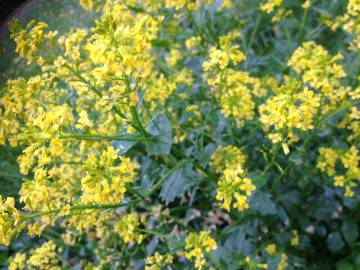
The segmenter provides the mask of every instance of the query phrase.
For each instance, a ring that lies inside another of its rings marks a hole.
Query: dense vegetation
[[[11,247],[16,252],[4,260],[8,269],[260,269],[360,269],[359,220],[360,197],[358,183],[360,179],[359,157],[360,39],[360,1],[298,0],[223,0],[163,0],[126,1],[122,0],[80,0],[80,4],[94,21],[91,27],[74,28],[63,34],[43,21],[32,21],[25,25],[15,18],[8,25],[20,60],[27,68],[22,76],[9,78],[0,93],[0,144],[16,148],[2,151],[4,172],[0,176],[14,184],[3,190],[0,202],[0,244]],[[16,172],[16,159],[22,176]],[[21,188],[15,185],[21,177]]]

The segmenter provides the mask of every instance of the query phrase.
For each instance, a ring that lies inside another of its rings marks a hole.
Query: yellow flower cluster
[[[340,78],[345,78],[346,74],[343,67],[340,64],[336,63],[344,57],[339,53],[334,56],[330,55],[322,46],[318,45],[314,42],[310,41],[305,43],[295,51],[287,63],[295,72],[301,76],[302,81],[314,89],[318,91],[320,95],[333,105],[335,105],[343,100],[349,90],[343,87],[340,82]],[[324,99],[323,103],[326,105]]]
[[[292,237],[290,241],[290,244],[293,246],[298,246],[300,242],[300,240],[299,235],[297,230],[293,230],[292,233]]]
[[[246,171],[244,168],[246,157],[239,148],[230,145],[225,147],[219,146],[212,155],[211,165],[217,173],[223,173],[218,183],[216,199],[222,202],[221,207],[227,209],[225,210],[230,211],[231,205],[241,211],[242,211],[248,208],[247,198],[252,194],[256,187],[252,183],[251,179],[245,177]]]
[[[273,256],[276,252],[277,249],[275,244],[268,244],[265,249],[269,256]]]
[[[9,265],[8,269],[11,270],[20,270],[25,268],[26,264],[26,254],[22,253],[17,253],[17,254],[9,259]]]
[[[256,188],[252,183],[251,179],[245,178],[243,174],[236,170],[227,169],[223,172],[224,174],[220,179],[218,185],[216,199],[222,201],[221,207],[229,211],[231,205],[240,211],[246,210],[249,206],[247,201],[248,197],[250,197],[252,193]],[[233,199],[235,202],[233,203]]]
[[[146,262],[145,270],[159,270],[163,269],[165,265],[170,265],[173,261],[173,256],[169,254],[163,255],[162,256],[159,252],[155,252],[155,253],[153,256],[147,257]]]
[[[10,260],[9,266],[9,270],[37,269],[42,270],[58,270],[62,269],[58,254],[61,250],[56,246],[54,242],[48,241],[43,244],[39,247],[33,249],[29,251],[29,255],[28,259],[26,254],[18,253],[12,258]]]
[[[277,267],[277,270],[285,270],[288,266],[288,258],[286,254],[284,253],[282,253],[280,259],[280,261]]]
[[[26,59],[28,64],[35,61],[39,64],[44,64],[44,59],[40,56],[39,56],[38,52],[42,47],[45,40],[48,41],[51,47],[54,47],[54,39],[58,32],[50,32],[45,34],[44,30],[48,27],[45,23],[41,22],[37,22],[34,20],[29,23],[26,29],[23,29],[21,25],[19,20],[15,19],[9,23],[9,29],[11,33],[11,37],[16,43],[16,51],[19,55],[21,57]]]
[[[300,83],[293,79],[287,78],[282,86],[274,90],[276,95],[266,100],[266,102],[259,107],[261,121],[269,139],[274,143],[282,142],[285,146],[299,140],[299,138],[295,131],[305,131],[313,129],[313,123],[314,117],[320,105],[320,99],[313,91],[306,88],[302,89]]]
[[[96,5],[97,3],[98,5],[99,0],[80,0],[80,4],[85,10],[89,10],[93,9]]]
[[[214,168],[215,172],[219,173],[223,173],[226,169],[238,170],[242,171],[246,160],[246,157],[240,148],[237,147],[232,145],[227,145],[229,146],[219,146],[212,155],[210,165]]]
[[[265,3],[261,4],[260,6],[260,10],[265,13],[270,14],[274,12],[276,13],[272,16],[272,22],[278,22],[292,14],[292,10],[284,8],[284,1],[282,0],[266,0]]]
[[[259,263],[253,260],[249,257],[246,257],[245,259],[245,263],[247,267],[247,269],[268,269],[268,265],[265,263]]]
[[[60,99],[63,98],[64,92],[60,90],[55,94],[56,84],[54,80],[44,75],[31,77],[27,80],[20,78],[16,80],[9,80],[0,100],[0,105],[4,106],[4,110],[0,111],[1,118],[0,119],[0,143],[4,144],[7,139],[12,146],[35,141],[41,141],[49,138],[61,129],[63,125],[69,124],[72,120],[72,115],[70,107],[66,104],[60,105],[57,104]]]
[[[186,238],[185,241],[185,251],[184,255],[187,259],[191,260],[195,260],[194,264],[196,269],[202,270],[206,266],[206,262],[204,254],[207,254],[216,249],[217,247],[216,241],[210,236],[208,231],[202,231],[198,233],[189,233]]]
[[[135,213],[129,213],[122,217],[114,224],[114,228],[115,232],[119,235],[124,242],[125,243],[131,243],[135,242],[135,243],[139,244],[144,240],[145,236],[145,235],[137,231],[138,228],[141,224],[142,223],[139,216]]]
[[[320,171],[324,172],[329,176],[334,177],[334,185],[345,189],[345,197],[353,197],[355,192],[351,189],[357,186],[357,182],[360,178],[360,170],[359,163],[360,159],[359,155],[359,151],[356,146],[352,146],[347,150],[341,150],[329,148],[320,148],[319,151],[320,155],[319,155],[317,163],[317,167]],[[340,174],[336,166],[339,159],[345,171],[345,174]]]
[[[349,0],[347,6],[347,10],[346,14],[342,17],[341,16],[340,20],[343,24],[343,26],[344,30],[348,32],[353,34],[355,37],[355,39],[352,44],[352,48],[356,50],[360,48],[360,28],[359,24],[360,12],[360,4],[358,0]]]
[[[203,68],[205,72],[205,79],[209,85],[214,88],[214,93],[221,106],[221,111],[225,116],[234,118],[238,126],[242,126],[245,120],[253,119],[255,106],[252,95],[259,96],[265,94],[260,90],[261,84],[260,80],[252,77],[248,73],[235,70],[228,66],[231,64],[236,65],[245,59],[245,56],[240,49],[239,45],[231,45],[239,37],[239,33],[231,32],[224,36],[220,37],[219,48],[211,47],[209,51],[210,60],[203,62]]]
[[[203,67],[205,71],[209,71],[217,69],[223,70],[229,65],[230,61],[235,65],[239,63],[245,59],[245,56],[241,50],[239,45],[231,45],[231,42],[238,37],[236,33],[231,33],[228,35],[220,38],[220,49],[213,46],[209,49],[209,60],[203,63]]]
[[[120,202],[123,198],[126,190],[125,185],[133,181],[136,176],[136,169],[138,168],[138,164],[131,162],[129,158],[121,157],[118,156],[118,150],[115,150],[113,146],[108,146],[101,156],[97,157],[94,153],[90,153],[85,163],[86,173],[85,177],[81,179],[82,192],[81,201],[87,203],[108,204]]]
[[[268,13],[272,13],[274,10],[282,5],[283,5],[283,0],[267,0],[265,3],[261,4],[260,9],[261,10],[264,12]]]
[[[337,126],[339,128],[345,128],[351,131],[351,134],[346,139],[350,142],[356,142],[360,137],[360,112],[358,108],[354,106],[350,110],[344,117],[341,121]]]
[[[190,11],[195,11],[202,5],[210,6],[214,1],[215,0],[198,0],[194,1],[190,0],[165,0],[165,7],[168,8],[175,8],[173,9],[178,10],[184,8],[185,8]]]
[[[16,235],[21,232],[21,231],[25,225],[18,210],[15,207],[15,201],[13,197],[8,197],[3,200],[0,194],[0,244],[9,245],[12,238]]]

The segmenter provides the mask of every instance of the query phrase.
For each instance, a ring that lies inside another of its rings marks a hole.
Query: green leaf
[[[354,268],[353,264],[348,260],[341,260],[336,263],[336,270],[353,270]]]
[[[249,207],[253,210],[260,212],[261,214],[268,215],[273,215],[277,214],[277,211],[276,206],[272,200],[271,199],[271,195],[261,191],[257,190],[253,193],[253,194],[249,200]]]
[[[265,185],[267,180],[263,173],[261,171],[257,170],[257,171],[252,172],[247,175],[247,178],[249,178],[253,181],[252,182],[256,187],[258,189]]]
[[[332,232],[332,233],[328,235],[327,240],[327,244],[329,249],[334,252],[341,250],[345,245],[344,241],[342,240],[341,235],[339,232]]]
[[[358,228],[357,224],[352,221],[352,220],[347,219],[345,220],[344,220],[341,227],[341,231],[344,237],[348,244],[354,243],[357,239],[359,235]]]
[[[134,141],[123,141],[115,140],[111,142],[112,146],[113,146],[117,149],[119,149],[119,154],[122,155],[124,154],[130,149],[138,142]],[[139,136],[139,134],[132,134],[134,135],[129,135],[126,137],[133,138],[138,138]]]
[[[164,183],[161,190],[160,195],[161,199],[164,200],[167,205],[172,202],[177,198],[181,198],[185,193],[187,191],[199,181],[200,177],[198,174],[193,171],[192,167],[192,163],[186,163],[183,167],[176,169],[167,179]]]
[[[147,139],[146,148],[149,156],[154,155],[169,155],[172,143],[172,133],[171,124],[165,115],[158,114],[152,122],[147,126],[146,131],[150,133],[153,137]]]

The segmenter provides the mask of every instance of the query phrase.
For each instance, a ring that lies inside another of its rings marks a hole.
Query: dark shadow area
[[[0,24],[5,21],[8,16],[18,7],[22,4],[26,2],[28,0],[3,0],[1,1],[0,2]]]

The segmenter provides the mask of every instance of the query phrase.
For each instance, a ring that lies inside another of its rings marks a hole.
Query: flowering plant
[[[25,26],[18,20],[11,20],[9,27],[18,55],[26,64],[37,68],[36,75],[9,79],[0,96],[0,143],[22,148],[17,160],[23,178],[18,197],[0,197],[0,244],[7,246],[25,234],[35,241],[30,250],[13,254],[7,263],[9,269],[304,269],[354,269],[360,267],[359,233],[356,213],[360,205],[359,129],[360,63],[350,61],[360,54],[360,2],[355,0],[339,1],[330,6],[324,1],[168,0],[80,0],[80,5],[95,17],[92,29],[75,28],[66,33],[60,33],[43,22],[32,21]]]

